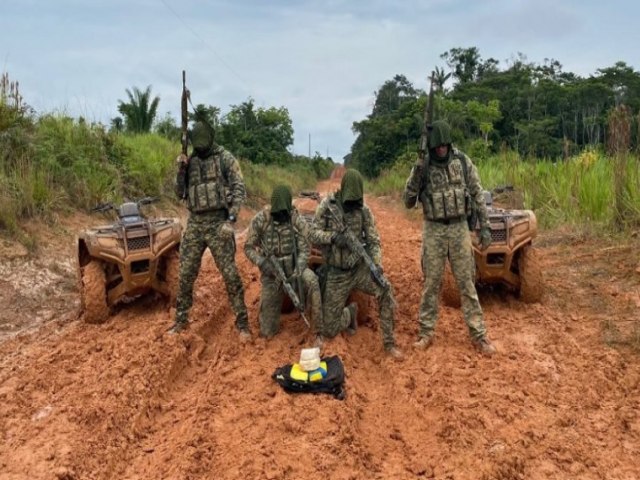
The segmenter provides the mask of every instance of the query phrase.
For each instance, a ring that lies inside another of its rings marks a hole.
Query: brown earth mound
[[[500,353],[487,360],[472,349],[459,309],[442,308],[435,345],[427,351],[411,351],[416,334],[422,278],[420,270],[420,223],[392,205],[369,198],[382,237],[385,270],[395,288],[397,304],[396,336],[407,357],[403,364],[385,359],[376,318],[352,337],[338,337],[326,345],[325,354],[340,354],[347,372],[346,399],[342,402],[325,395],[288,395],[269,378],[275,367],[294,361],[313,338],[295,313],[284,318],[281,333],[273,340],[239,344],[223,284],[210,255],[206,254],[196,287],[191,329],[186,334],[171,336],[165,334],[173,319],[165,301],[151,295],[121,307],[101,326],[74,320],[50,321],[37,331],[14,336],[0,345],[0,478],[5,479],[415,479],[640,479],[640,362],[629,341],[637,331],[640,279],[637,250],[564,236],[543,238],[539,250],[550,293],[541,304],[528,305],[503,292],[482,292],[488,330]],[[244,282],[253,332],[257,332],[259,274],[242,254],[240,234],[237,258]],[[335,183],[319,186],[323,192],[335,188]],[[42,295],[42,305],[53,300]]]

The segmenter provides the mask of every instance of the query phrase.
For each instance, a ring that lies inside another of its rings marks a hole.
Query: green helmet
[[[213,146],[214,138],[214,132],[212,127],[207,124],[203,122],[196,122],[192,129],[190,133],[190,139],[195,150],[200,151],[204,151],[209,150]]]
[[[429,148],[433,149],[441,145],[449,145],[452,143],[451,134],[451,129],[448,123],[444,121],[441,120],[433,122],[431,126],[429,137]]]
[[[340,194],[342,203],[349,201],[362,201],[363,197],[364,183],[361,175],[356,169],[348,169],[345,173],[342,179]]]
[[[282,184],[276,186],[273,190],[271,198],[271,213],[274,213],[286,211],[288,213],[290,213],[292,209],[292,194],[291,189],[287,186]]]

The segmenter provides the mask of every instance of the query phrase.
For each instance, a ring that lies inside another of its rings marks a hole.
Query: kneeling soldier
[[[351,292],[358,290],[373,296],[377,299],[384,349],[394,359],[402,359],[403,355],[396,346],[393,332],[395,303],[392,287],[382,273],[380,239],[371,210],[363,203],[363,178],[357,170],[348,169],[343,177],[340,190],[333,195],[324,199],[317,208],[311,232],[311,243],[323,246],[323,255],[326,262],[327,274],[323,293],[324,297],[323,322],[319,332],[322,336],[333,337],[344,330],[354,332],[357,325],[357,306],[354,302],[345,308],[345,304]]]
[[[304,219],[292,205],[292,194],[288,186],[278,185],[272,192],[271,203],[255,215],[250,224],[244,250],[249,260],[260,268],[262,285],[259,320],[261,335],[268,338],[273,336],[279,331],[281,308],[285,291],[289,290],[292,301],[305,320],[304,311],[304,297],[309,301],[313,321],[317,325],[322,324],[321,297],[319,284],[315,273],[306,266],[310,250],[308,240],[308,227]]]

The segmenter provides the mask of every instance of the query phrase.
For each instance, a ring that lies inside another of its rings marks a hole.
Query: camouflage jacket
[[[334,194],[323,199],[319,206],[317,207],[313,224],[311,228],[310,237],[311,243],[323,246],[323,254],[328,264],[343,269],[350,269],[359,262],[360,258],[353,252],[346,248],[341,249],[332,243],[332,237],[340,230],[329,209],[351,230],[356,238],[361,240],[367,252],[375,264],[381,265],[382,255],[380,239],[371,210],[365,205],[360,209],[350,212],[344,212],[336,200]]]
[[[192,154],[187,165],[180,165],[176,180],[176,193],[179,198],[187,200],[187,204],[192,212],[194,200],[189,198],[190,195],[194,196],[198,185],[190,185],[194,179],[199,179],[198,183],[202,185],[208,182],[221,182],[213,190],[199,189],[212,198],[218,196],[217,201],[213,202],[216,208],[222,207],[227,209],[229,214],[237,217],[239,211],[246,198],[246,191],[244,181],[239,163],[232,154],[221,146],[215,146],[211,156],[206,159],[200,159]],[[201,166],[208,164],[218,165],[222,179],[210,178],[213,174]]]
[[[280,261],[286,274],[291,276],[294,268],[300,273],[306,268],[310,250],[309,239],[309,229],[307,223],[294,207],[291,213],[291,222],[283,223],[275,222],[271,216],[271,206],[266,206],[254,216],[250,223],[244,248],[245,253],[251,262],[259,266],[265,259],[265,247],[271,251]]]
[[[429,185],[430,175],[437,169],[441,171],[446,170],[444,177],[451,179],[456,173],[452,174],[450,165],[457,160],[466,163],[466,169],[462,168],[463,172],[466,170],[466,174],[460,176],[472,205],[469,206],[475,209],[478,219],[481,226],[489,226],[488,214],[483,190],[477,169],[467,155],[453,147],[451,154],[452,160],[445,166],[438,166],[428,161],[428,155],[426,162],[426,168],[420,164],[413,167],[409,177],[406,182],[403,194],[403,201],[406,208],[412,208],[420,201],[423,205],[423,211],[426,215],[428,211],[429,205],[425,205],[427,197],[426,193],[431,193],[426,191]]]

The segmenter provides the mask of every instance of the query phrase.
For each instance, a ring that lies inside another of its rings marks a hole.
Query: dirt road
[[[567,233],[548,233],[541,241],[548,293],[543,304],[525,305],[506,293],[485,292],[482,297],[488,329],[500,353],[489,360],[473,351],[459,310],[442,308],[435,345],[426,352],[413,351],[421,286],[419,259],[421,221],[382,199],[369,199],[382,237],[385,270],[395,288],[398,303],[396,333],[408,359],[400,364],[384,358],[376,314],[370,325],[360,328],[355,336],[329,341],[324,353],[341,355],[347,372],[347,399],[341,402],[328,396],[287,395],[269,378],[275,367],[297,359],[300,349],[312,340],[302,321],[292,314],[285,318],[281,333],[273,340],[242,345],[238,341],[224,287],[210,256],[206,254],[196,289],[190,332],[175,337],[164,334],[173,319],[165,303],[150,296],[122,308],[104,325],[85,325],[80,320],[48,321],[38,330],[11,337],[0,344],[0,479],[329,479],[640,479],[640,356],[625,342],[639,332],[640,282],[637,251],[630,245],[602,244]],[[245,285],[252,329],[257,332],[258,272],[239,250],[237,258]]]

